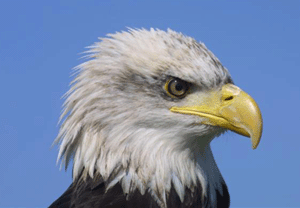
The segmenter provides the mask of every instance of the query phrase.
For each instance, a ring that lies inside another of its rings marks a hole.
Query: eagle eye
[[[188,83],[180,79],[176,78],[172,78],[168,80],[165,85],[165,89],[166,91],[171,97],[182,98],[185,96],[189,89],[189,87]]]

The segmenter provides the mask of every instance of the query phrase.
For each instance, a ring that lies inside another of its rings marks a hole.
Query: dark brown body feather
[[[70,185],[64,194],[51,204],[49,208],[161,208],[148,191],[143,196],[138,190],[128,196],[123,194],[122,186],[118,183],[112,188],[105,192],[105,183],[100,177],[96,177],[93,179],[88,177],[85,182],[83,181],[76,181]],[[167,197],[167,208],[203,208],[201,207],[209,208],[228,208],[230,201],[229,195],[227,187],[224,182],[223,187],[223,194],[217,192],[216,196],[217,196],[216,202],[217,206],[213,206],[208,196],[201,200],[202,190],[200,183],[197,189],[192,192],[188,189],[186,189],[184,202],[182,203],[173,186]]]

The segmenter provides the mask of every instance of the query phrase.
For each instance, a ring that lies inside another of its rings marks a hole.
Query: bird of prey
[[[250,96],[235,85],[228,71],[205,45],[192,38],[171,30],[163,31],[156,29],[129,29],[128,31],[111,34],[97,42],[88,49],[87,56],[88,60],[77,67],[77,73],[70,89],[67,93],[62,116],[63,121],[56,141],[60,146],[58,158],[67,167],[69,162],[73,160],[73,182],[63,195],[50,205],[51,208],[57,207],[64,208],[117,207],[162,208],[193,207],[210,208],[229,207],[230,201],[227,187],[213,157],[210,145],[212,140],[228,130],[251,138],[253,149],[258,146],[262,132],[262,117],[257,104]]]

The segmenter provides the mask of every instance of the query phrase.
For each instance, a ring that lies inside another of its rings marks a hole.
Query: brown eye
[[[181,98],[185,96],[188,90],[188,83],[182,80],[174,78],[168,81],[167,82],[165,88],[170,95]]]

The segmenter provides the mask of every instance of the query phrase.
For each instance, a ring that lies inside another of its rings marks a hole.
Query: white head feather
[[[78,73],[68,93],[61,118],[65,118],[56,141],[61,144],[58,158],[67,166],[73,156],[73,178],[94,176],[95,172],[100,174],[107,182],[107,190],[119,182],[122,186],[124,193],[129,193],[137,189],[143,194],[149,189],[159,203],[164,207],[166,195],[172,184],[183,202],[186,187],[192,190],[200,182],[203,189],[203,196],[208,193],[208,183],[210,183],[209,189],[221,189],[218,184],[223,180],[213,158],[209,144],[212,139],[222,133],[224,129],[199,124],[203,118],[195,116],[176,114],[169,111],[170,106],[183,104],[185,100],[175,100],[168,97],[164,92],[164,80],[170,76],[179,78],[188,82],[192,83],[200,89],[198,96],[204,95],[206,90],[220,87],[231,78],[228,72],[218,60],[203,44],[181,34],[170,30],[166,32],[152,29],[148,31],[144,29],[112,34],[93,45],[88,52],[90,60],[77,67]]]

